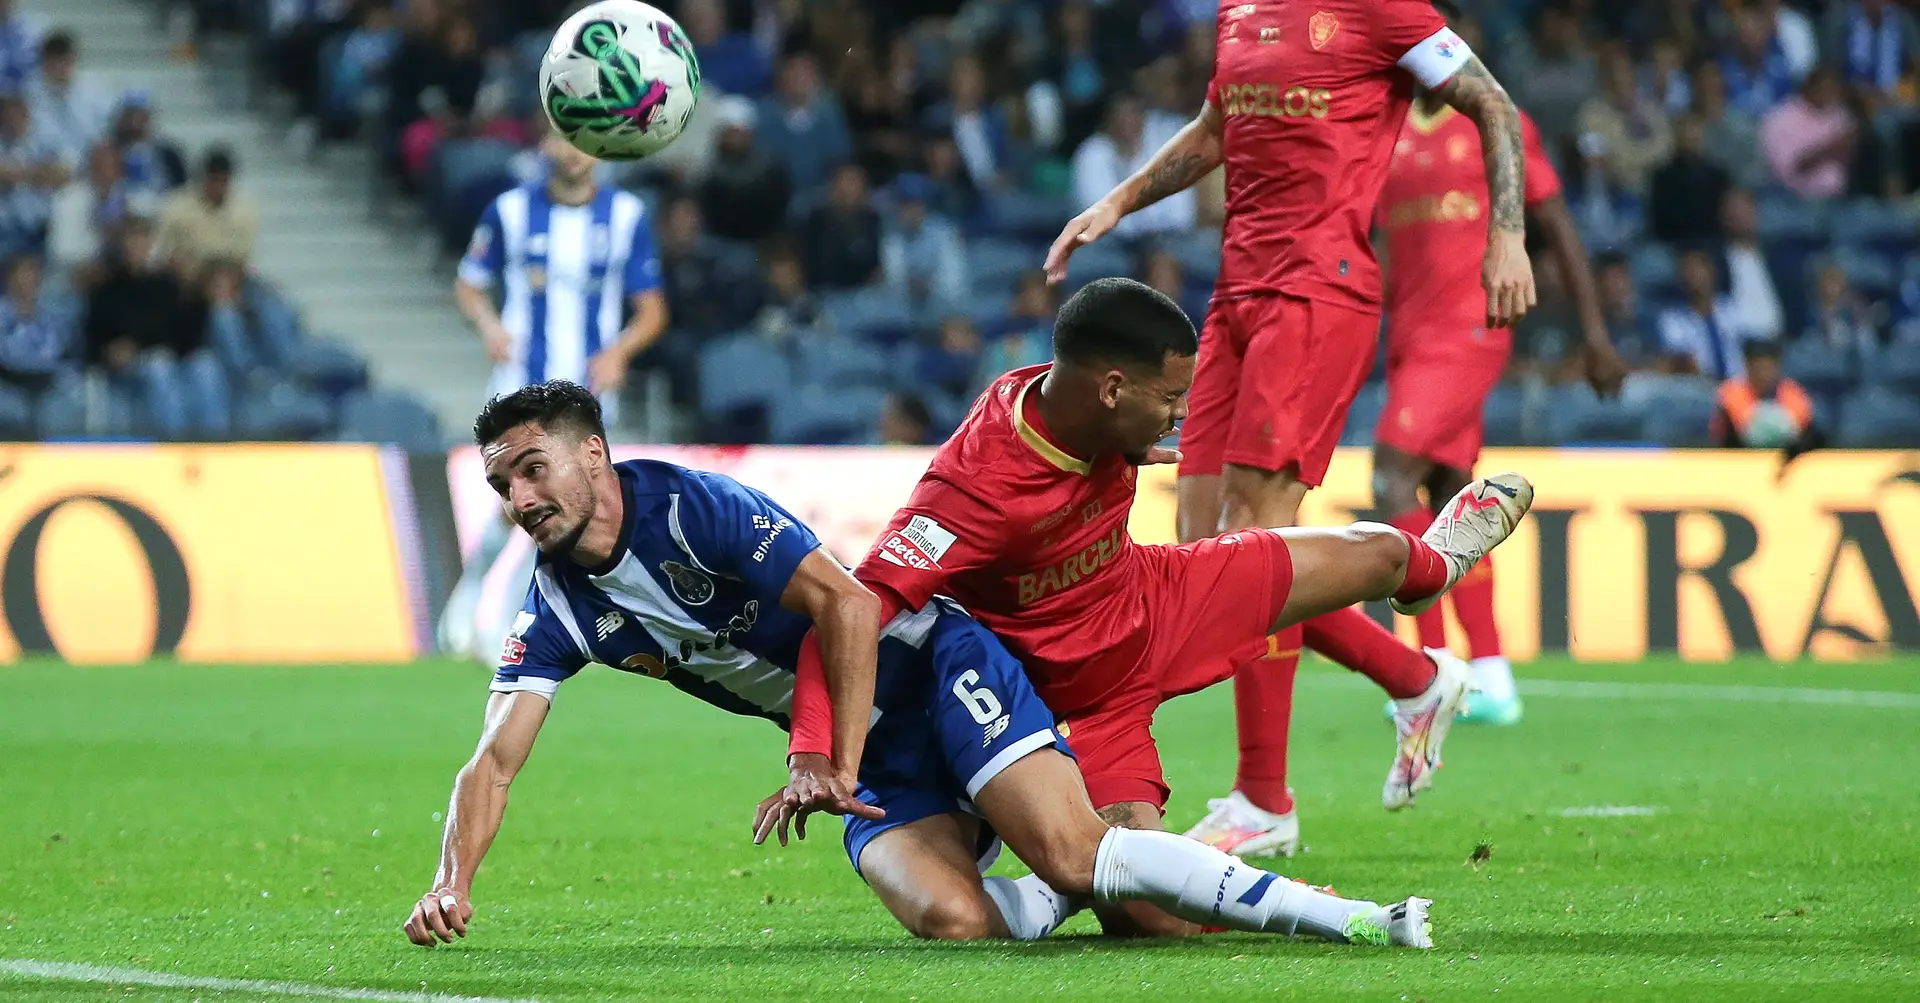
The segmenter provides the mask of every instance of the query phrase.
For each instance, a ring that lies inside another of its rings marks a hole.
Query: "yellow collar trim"
[[[1442,106],[1439,111],[1429,116],[1423,113],[1417,103],[1409,109],[1408,123],[1415,131],[1424,135],[1431,134],[1452,118],[1457,112],[1450,106]]]
[[[1043,372],[1030,380],[1020,389],[1013,404],[1013,420],[1016,433],[1032,449],[1051,464],[1064,471],[1084,476],[1090,475],[1093,466],[1088,462],[1077,458],[1056,446],[1024,419],[1024,402],[1029,390],[1048,375]]]

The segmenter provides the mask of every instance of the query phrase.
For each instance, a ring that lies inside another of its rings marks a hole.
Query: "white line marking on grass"
[[[1596,806],[1570,807],[1562,809],[1556,813],[1561,817],[1573,818],[1590,817],[1637,817],[1652,816],[1660,813],[1666,809],[1654,806],[1620,805],[1598,805]]]
[[[1920,694],[1882,691],[1703,684],[1591,682],[1548,680],[1521,680],[1518,685],[1522,695],[1531,696],[1634,700],[1687,699],[1732,702],[1831,705],[1910,710],[1920,709]]]
[[[0,958],[0,973],[42,980],[258,993],[340,1000],[377,1001],[381,1003],[538,1003],[531,1000],[509,1000],[448,994],[331,987],[282,981],[192,976],[124,967]]]

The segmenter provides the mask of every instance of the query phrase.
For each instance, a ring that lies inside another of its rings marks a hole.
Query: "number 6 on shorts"
[[[971,689],[981,679],[976,671],[969,668],[955,678],[952,691],[967,707],[975,722],[984,725],[990,724],[1002,714],[1003,708],[1001,703],[991,690],[985,688]]]

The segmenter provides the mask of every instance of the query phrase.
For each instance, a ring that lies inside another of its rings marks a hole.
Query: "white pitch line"
[[[1731,702],[1832,705],[1909,710],[1920,709],[1920,694],[1883,691],[1701,684],[1588,682],[1549,680],[1521,680],[1517,686],[1523,695],[1532,696],[1638,700],[1686,699]]]
[[[10,974],[32,979],[114,985],[130,985],[237,992],[247,992],[341,1000],[372,1001],[379,1003],[538,1003],[532,1000],[511,1000],[461,995],[331,987],[282,981],[192,976],[124,967],[0,958],[0,974]]]

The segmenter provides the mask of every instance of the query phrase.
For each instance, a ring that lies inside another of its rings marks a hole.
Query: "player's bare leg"
[[[928,939],[957,940],[1011,937],[1010,926],[986,891],[973,850],[979,838],[979,819],[957,812],[922,819],[875,836],[860,854],[860,873],[891,914],[914,936]]]
[[[1426,899],[1415,898],[1387,906],[1343,899],[1255,868],[1210,846],[1160,830],[1158,810],[1149,803],[1127,802],[1094,812],[1076,763],[1055,749],[1042,749],[1008,767],[982,788],[973,800],[1005,842],[1050,888],[1072,900],[1093,899],[1109,934],[1185,934],[1206,926],[1254,932],[1312,935],[1339,942],[1431,948]]]
[[[1467,641],[1470,670],[1474,687],[1460,720],[1478,724],[1509,725],[1518,723],[1524,710],[1517,692],[1511,665],[1503,653],[1494,609],[1494,564],[1490,555],[1451,589],[1448,599]],[[1437,464],[1426,481],[1427,497],[1434,500],[1436,509],[1465,489],[1472,479],[1472,472]],[[1422,616],[1434,616],[1432,610]]]
[[[1373,452],[1373,498],[1375,511],[1382,514],[1389,524],[1413,536],[1420,536],[1431,525],[1432,513],[1421,497],[1421,489],[1435,478],[1440,468],[1430,460],[1400,450],[1388,445],[1376,443]],[[1436,608],[1415,618],[1420,646],[1424,648],[1447,648],[1444,613]],[[1427,497],[1442,500],[1450,499],[1466,483],[1462,481],[1439,493],[1429,493]]]
[[[1191,543],[1214,536],[1222,531],[1224,515],[1222,476],[1213,474],[1182,474],[1176,480],[1176,526],[1177,538],[1180,543]]]

